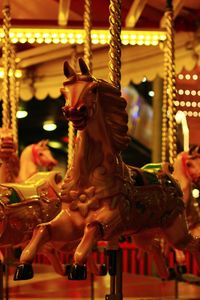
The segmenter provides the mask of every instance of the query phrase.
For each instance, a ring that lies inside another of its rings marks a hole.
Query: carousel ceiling
[[[26,144],[32,141],[34,134],[39,138],[48,136],[41,130],[41,124],[45,119],[54,118],[58,123],[59,135],[66,135],[66,127],[62,116],[58,112],[63,103],[63,98],[53,102],[54,108],[50,103],[50,98],[60,98],[59,88],[63,81],[62,69],[63,61],[70,58],[74,48],[74,38],[61,41],[56,38],[56,31],[72,33],[74,29],[81,33],[83,29],[84,0],[31,0],[27,1],[15,0],[10,0],[11,16],[11,30],[17,30],[13,41],[19,61],[18,66],[24,73],[21,85],[20,93],[22,100],[21,105],[28,106],[30,116],[23,120],[19,120],[20,133]],[[174,0],[174,26],[177,37],[177,73],[181,73],[185,61],[186,66],[184,76],[186,76],[187,72],[194,69],[199,73],[198,65],[200,49],[199,45],[200,37],[200,1],[194,0]],[[122,81],[125,86],[131,80],[138,83],[146,75],[150,81],[158,74],[162,77],[163,61],[163,54],[159,47],[139,47],[138,43],[126,46],[126,40],[122,47]],[[122,30],[141,30],[158,31],[163,30],[165,8],[167,0],[122,0]],[[91,0],[91,17],[93,30],[109,30],[109,0]],[[107,54],[109,46],[102,43],[98,44],[93,36],[94,43],[92,47],[94,55],[94,75],[101,78],[105,76],[106,64],[108,64]],[[191,103],[199,100],[198,88],[194,86],[197,81],[183,80],[177,83],[181,85],[179,89],[184,90],[184,84],[186,81],[186,89],[196,91],[196,94],[184,95]],[[191,139],[192,143],[198,140],[197,126],[199,118],[190,113]],[[198,106],[186,105],[187,99],[184,99],[185,110],[196,111]],[[76,47],[77,55],[83,55],[83,47],[80,41]],[[3,24],[3,16],[0,10],[0,24]],[[35,99],[46,100],[39,105]],[[2,7],[7,1],[1,0]],[[47,32],[51,29],[51,39]],[[30,103],[24,101],[34,98]],[[36,36],[29,36],[36,31]],[[181,100],[179,102],[176,106],[181,106]],[[23,34],[26,30],[25,40]]]

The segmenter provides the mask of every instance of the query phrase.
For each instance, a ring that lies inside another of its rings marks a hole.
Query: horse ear
[[[79,64],[81,72],[83,75],[90,75],[90,71],[89,71],[88,67],[85,62],[82,58],[79,58]]]
[[[73,76],[76,75],[75,72],[66,60],[64,63],[64,75],[68,78]]]

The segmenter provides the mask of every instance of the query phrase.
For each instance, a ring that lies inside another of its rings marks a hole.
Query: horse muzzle
[[[66,106],[62,108],[64,115],[67,120],[72,122],[75,129],[78,130],[82,130],[86,127],[88,119],[88,110],[86,106],[85,105],[81,105],[81,106],[77,108]]]

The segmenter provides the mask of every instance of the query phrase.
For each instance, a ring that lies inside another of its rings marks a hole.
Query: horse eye
[[[191,162],[188,162],[186,163],[187,167],[191,167],[192,166]]]

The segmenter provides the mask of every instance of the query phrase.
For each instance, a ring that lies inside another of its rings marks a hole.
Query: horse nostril
[[[86,114],[87,113],[87,109],[86,105],[80,105],[82,106],[78,107],[78,111],[81,113]]]
[[[63,108],[62,106],[62,111],[65,117],[68,118],[69,118],[69,111],[68,107],[64,106]]]

